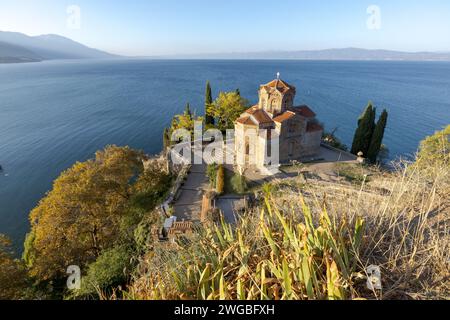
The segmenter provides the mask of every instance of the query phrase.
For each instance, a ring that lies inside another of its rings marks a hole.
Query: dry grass
[[[435,168],[433,176],[425,175],[416,167],[410,169],[402,166],[394,173],[373,175],[369,183],[365,181],[359,185],[317,184],[284,183],[275,189],[265,191],[265,201],[256,209],[243,217],[236,228],[224,224],[201,229],[196,237],[178,249],[172,249],[162,246],[149,253],[141,262],[133,282],[125,294],[128,299],[355,299],[359,298],[378,299],[450,299],[449,262],[450,243],[449,230],[450,180],[448,167]],[[365,271],[370,264],[381,267],[383,290],[369,291],[366,285],[367,275]]]

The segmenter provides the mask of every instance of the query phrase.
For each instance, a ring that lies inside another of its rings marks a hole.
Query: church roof
[[[253,117],[258,123],[259,124],[268,124],[273,123],[273,122],[270,116],[264,110],[260,109],[259,109],[250,115],[254,116]]]
[[[294,112],[288,111],[280,115],[272,120],[278,123],[282,123],[290,119],[296,115]]]
[[[258,105],[255,105],[245,111],[246,113],[251,114],[256,110],[260,108],[259,107]]]
[[[316,115],[308,106],[304,105],[302,106],[293,107],[292,110],[296,113],[306,118],[312,118],[316,117]]]
[[[250,116],[245,116],[243,117],[242,117],[238,119],[237,118],[237,122],[245,125],[255,125],[253,126],[259,125],[253,121]]]
[[[280,79],[276,79],[274,80],[261,86],[261,87],[266,88],[267,91],[276,90],[277,90],[283,94],[285,94],[289,92],[290,91],[294,91],[296,90],[295,87],[290,85],[284,81]]]
[[[246,111],[245,113],[252,116],[252,117],[251,121],[255,120],[258,124],[269,124],[273,123],[273,119],[269,116],[265,110],[259,108],[257,104],[247,110]],[[238,118],[238,122],[243,123],[239,120],[246,117],[247,116],[244,116],[239,119]]]

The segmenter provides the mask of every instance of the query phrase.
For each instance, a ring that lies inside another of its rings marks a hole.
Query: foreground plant
[[[285,212],[278,208],[270,193],[266,193],[265,206],[258,215],[250,215],[242,218],[236,228],[223,222],[219,225],[211,225],[202,230],[198,241],[193,241],[186,247],[170,253],[163,249],[155,252],[153,266],[146,274],[148,278],[136,285],[130,293],[131,297],[142,299],[234,299],[244,300],[259,299],[263,300],[278,299],[343,299],[352,297],[351,286],[354,273],[357,264],[355,258],[361,243],[364,224],[363,219],[357,218],[352,226],[343,221],[339,222],[330,218],[325,209],[321,211],[319,219],[315,222],[310,207],[300,198],[303,207],[300,212],[294,209]]]

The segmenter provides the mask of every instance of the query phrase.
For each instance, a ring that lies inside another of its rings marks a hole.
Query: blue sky
[[[190,53],[240,52],[254,51],[320,49],[342,47],[361,47],[371,49],[388,49],[410,51],[450,51],[450,0],[370,0],[281,0],[132,0],[125,1],[103,0],[0,0],[0,30],[21,32],[32,35],[53,33],[63,35],[93,47],[124,55],[148,55]],[[81,10],[81,29],[67,28],[68,15],[66,11],[69,5],[77,5]],[[373,30],[367,27],[367,21],[370,17],[366,10],[371,4],[380,8],[380,29]]]

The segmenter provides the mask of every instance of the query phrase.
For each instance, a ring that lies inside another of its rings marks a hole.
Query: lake
[[[259,85],[271,81],[279,71],[282,79],[297,87],[296,104],[309,104],[329,131],[338,128],[337,135],[350,146],[356,124],[357,118],[371,99],[377,107],[388,109],[390,118],[384,142],[390,150],[390,157],[411,156],[422,139],[450,123],[450,62],[372,62],[282,61],[255,60],[241,61],[121,60],[98,61],[57,61],[27,64],[0,65],[0,164],[5,169],[0,175],[0,232],[8,235],[14,240],[17,250],[21,250],[24,237],[29,228],[28,213],[51,188],[53,180],[76,161],[83,161],[92,157],[95,151],[109,144],[126,145],[143,150],[151,154],[158,153],[162,145],[162,129],[169,124],[173,115],[182,111],[188,101],[199,115],[203,112],[205,82],[210,79],[215,96],[220,91],[240,89],[242,96],[256,104]]]

